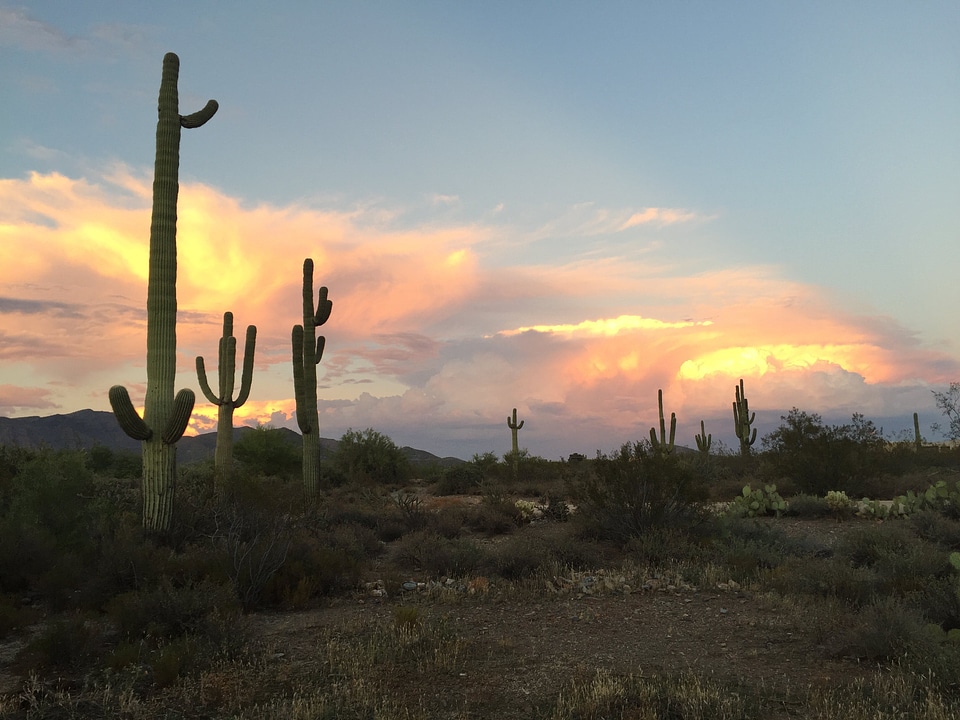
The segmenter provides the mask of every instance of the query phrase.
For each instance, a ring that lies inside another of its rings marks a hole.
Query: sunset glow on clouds
[[[192,358],[201,353],[214,374],[222,311],[233,311],[238,339],[248,323],[259,328],[253,393],[235,415],[237,422],[294,426],[289,332],[300,321],[301,260],[310,255],[316,261],[315,285],[328,284],[335,311],[323,330],[329,342],[320,370],[324,434],[337,436],[350,427],[376,427],[405,443],[433,437],[438,446],[485,451],[502,441],[501,418],[515,405],[529,421],[528,442],[539,452],[589,451],[643,435],[656,418],[656,390],[662,387],[668,411],[678,413],[682,430],[710,417],[723,424],[735,381],[744,376],[754,409],[801,407],[895,415],[904,393],[916,407],[929,383],[946,382],[956,370],[955,360],[920,347],[902,328],[837,312],[821,290],[778,279],[773,268],[721,269],[688,277],[656,276],[663,270],[631,260],[580,261],[569,297],[571,267],[512,267],[511,285],[527,307],[503,313],[518,298],[505,295],[500,269],[484,267],[486,249],[506,229],[476,225],[397,229],[362,212],[245,204],[208,186],[192,183],[181,188],[179,229],[179,386],[197,387]],[[0,273],[3,355],[6,368],[20,368],[21,381],[0,388],[5,415],[106,406],[106,387],[121,382],[142,399],[149,194],[147,182],[125,168],[114,168],[97,180],[38,175],[0,183],[4,261]],[[537,323],[544,307],[576,307],[583,295],[606,296],[611,306],[644,312],[585,319],[568,310],[568,323]],[[199,395],[191,432],[213,431],[218,413]],[[530,324],[497,328],[496,319],[516,316]]]
[[[215,118],[182,138],[178,219],[178,386],[196,389],[195,356],[214,374],[223,313],[231,310],[239,339],[249,323],[259,328],[252,393],[234,419],[294,427],[290,334],[301,318],[302,262],[310,256],[334,306],[318,378],[323,435],[373,427],[401,444],[462,457],[510,449],[506,417],[515,406],[525,425],[519,441],[533,453],[552,458],[607,449],[646,435],[657,419],[657,389],[678,419],[678,441],[689,446],[703,419],[715,439],[733,445],[733,387],[743,377],[761,437],[794,405],[839,423],[860,411],[889,431],[940,421],[931,393],[960,378],[960,334],[951,309],[960,305],[960,158],[955,137],[960,98],[943,92],[955,67],[960,5],[931,6],[623,4],[602,13],[584,3],[451,4],[289,3],[239,6],[228,15],[201,3],[171,14],[152,4],[30,3],[29,9],[0,1],[0,93],[8,110],[0,139],[0,416],[107,410],[107,389],[119,382],[141,403],[145,388],[145,310],[156,100],[163,52],[180,54],[180,111],[193,112],[213,96],[221,105]],[[212,431],[218,413],[200,394],[189,432]]]

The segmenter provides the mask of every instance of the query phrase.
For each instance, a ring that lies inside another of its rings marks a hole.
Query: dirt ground
[[[743,685],[745,693],[763,687],[786,699],[792,691],[835,684],[873,671],[847,660],[831,659],[804,629],[804,621],[786,606],[724,581],[711,588],[669,587],[667,579],[652,579],[641,587],[591,594],[526,591],[520,598],[489,591],[451,604],[412,596],[404,601],[415,604],[423,620],[440,619],[458,636],[468,639],[469,657],[463,659],[463,671],[418,678],[414,672],[397,674],[391,689],[412,706],[437,707],[437,717],[479,717],[524,718],[553,701],[570,679],[589,679],[599,670],[644,676],[664,672],[686,671]],[[301,612],[253,615],[254,632],[269,645],[283,652],[285,663],[309,665],[317,653],[318,636],[331,628],[393,622],[397,601],[359,596],[328,607]],[[791,533],[813,533],[830,544],[858,522],[776,520]],[[769,717],[796,717],[788,700],[781,707],[771,708]]]

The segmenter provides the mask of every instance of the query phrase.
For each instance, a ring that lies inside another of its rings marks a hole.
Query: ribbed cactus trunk
[[[142,441],[143,473],[143,527],[149,531],[161,533],[168,531],[172,524],[176,478],[176,460],[175,443],[183,435],[193,410],[194,394],[187,388],[174,395],[176,368],[176,319],[177,309],[176,286],[177,262],[176,234],[180,129],[199,127],[212,117],[218,107],[215,101],[209,101],[203,110],[186,117],[179,115],[178,88],[179,58],[170,52],[164,58],[159,98],[152,214],[149,253],[149,272],[147,302],[147,387],[142,420],[137,414],[124,387],[115,385],[110,391],[110,400],[119,423],[128,435]]]
[[[753,428],[751,434],[751,427],[755,419],[755,413],[749,412],[749,404],[745,395],[743,379],[739,380],[739,386],[735,386],[735,400],[733,404],[733,410],[735,425],[735,432],[740,444],[741,456],[745,458],[750,456],[750,447],[755,443],[757,436],[757,429]]]
[[[240,392],[235,400],[233,396],[235,384],[236,364],[236,339],[233,335],[233,314],[225,311],[223,318],[223,328],[218,350],[218,394],[213,393],[208,381],[202,356],[196,357],[196,367],[199,384],[204,395],[212,403],[218,406],[218,419],[217,442],[215,453],[215,473],[214,477],[217,488],[222,488],[231,480],[233,469],[233,420],[234,410],[242,406],[248,398],[251,389],[257,329],[252,325],[247,327],[245,342]]]
[[[302,434],[303,448],[303,478],[306,495],[313,497],[319,492],[320,474],[320,435],[317,393],[317,377],[316,368],[322,357],[325,345],[325,336],[316,336],[316,329],[328,320],[332,310],[332,302],[328,300],[328,288],[320,287],[316,309],[313,304],[313,278],[314,264],[311,258],[306,258],[303,265],[302,305],[303,311],[303,324],[294,326],[292,333],[293,367],[297,422]]]

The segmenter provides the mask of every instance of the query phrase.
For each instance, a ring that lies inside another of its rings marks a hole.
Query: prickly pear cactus
[[[164,58],[159,98],[152,216],[150,237],[147,306],[147,385],[143,419],[137,413],[124,386],[110,388],[109,398],[118,422],[128,435],[143,442],[143,526],[149,531],[162,533],[169,530],[172,522],[176,476],[176,459],[175,444],[187,427],[194,404],[194,393],[186,388],[174,394],[176,366],[176,273],[177,269],[176,224],[177,216],[179,153],[181,128],[199,128],[214,115],[219,106],[212,100],[201,110],[186,117],[179,114],[178,88],[179,58],[169,52]]]

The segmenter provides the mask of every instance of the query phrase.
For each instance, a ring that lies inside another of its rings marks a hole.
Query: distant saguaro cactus
[[[748,403],[744,393],[743,378],[739,382],[739,386],[735,387],[736,398],[733,404],[733,410],[736,436],[740,442],[741,457],[746,457],[750,456],[750,447],[755,443],[757,435],[757,429],[753,427],[751,435],[751,426],[755,418],[755,413],[750,414]]]
[[[920,430],[920,426],[918,413],[914,412],[913,416],[915,435],[915,452],[920,453],[922,449],[922,436]]]
[[[701,420],[701,433],[695,436],[697,447],[703,457],[708,457],[712,443],[712,435],[708,435],[705,431],[705,425],[703,420]]]
[[[292,332],[293,366],[297,422],[303,436],[303,476],[305,491],[310,496],[315,496],[319,490],[320,472],[320,435],[317,396],[317,378],[316,367],[321,360],[325,345],[325,336],[316,336],[316,328],[323,325],[329,319],[332,309],[332,303],[328,298],[328,287],[320,287],[316,308],[313,303],[313,278],[314,264],[312,259],[306,258],[303,265],[303,287],[302,292],[303,324],[294,326]]]
[[[512,420],[510,416],[507,417],[507,426],[512,430],[512,452],[515,456],[519,454],[518,432],[523,426],[525,421],[522,420],[517,423],[517,409],[514,407],[512,414]]]
[[[662,389],[658,389],[658,395],[660,438],[657,437],[656,428],[650,428],[651,447],[656,451],[666,454],[672,453],[675,447],[676,417],[675,413],[671,413],[669,440],[667,440],[665,420],[663,408],[663,402]]]
[[[236,368],[236,339],[233,335],[233,313],[225,312],[223,318],[223,328],[218,351],[218,393],[214,394],[208,382],[203,356],[196,356],[196,369],[199,384],[204,395],[212,403],[218,406],[218,418],[217,441],[215,455],[215,479],[218,487],[223,487],[231,476],[233,463],[233,412],[245,403],[250,393],[253,371],[257,329],[253,324],[247,327],[244,349],[240,391],[236,399],[233,398]]]
[[[159,99],[152,215],[149,250],[149,266],[147,300],[147,384],[143,419],[135,410],[125,387],[118,385],[110,389],[109,398],[119,424],[129,436],[142,441],[143,473],[143,525],[149,531],[162,533],[169,530],[172,522],[176,477],[176,459],[175,444],[182,436],[189,422],[195,399],[192,390],[183,389],[174,395],[176,364],[176,252],[176,232],[179,155],[181,128],[197,128],[207,122],[219,108],[217,102],[211,99],[202,110],[187,116],[179,115],[178,87],[179,59],[174,53],[164,55]]]

